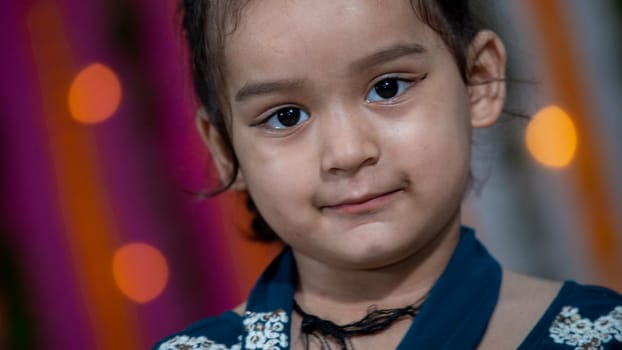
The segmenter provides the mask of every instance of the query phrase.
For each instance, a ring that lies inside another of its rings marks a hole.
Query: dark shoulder
[[[598,286],[584,285],[571,281],[567,281],[526,340],[524,345],[529,345],[525,349],[537,348],[535,344],[542,344],[548,346],[543,348],[555,348],[622,349],[622,295],[610,289]]]
[[[573,281],[566,281],[558,295],[549,308],[547,315],[553,321],[556,319],[562,319],[566,322],[574,321],[580,319],[585,320],[594,321],[600,318],[612,315],[621,317],[617,321],[621,332],[622,330],[622,295],[610,289],[601,286],[587,285],[580,284]],[[571,319],[566,320],[566,316],[571,317]]]
[[[622,305],[622,295],[615,291],[604,287],[591,285],[584,285],[571,281],[565,282],[558,298],[569,304],[577,307],[584,306],[582,308],[597,311],[606,310],[612,306],[618,306]]]
[[[239,345],[242,325],[242,320],[240,315],[234,311],[227,311],[216,317],[210,317],[196,322],[180,332],[167,336],[154,345],[153,350],[171,350],[203,348],[221,348],[225,349],[234,348]]]

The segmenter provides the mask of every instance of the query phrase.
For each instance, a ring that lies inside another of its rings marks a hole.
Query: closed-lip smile
[[[330,210],[348,214],[360,214],[367,213],[378,210],[388,202],[398,193],[402,191],[402,188],[385,192],[377,193],[370,193],[360,196],[352,196],[338,201],[334,204],[323,206],[322,209]]]

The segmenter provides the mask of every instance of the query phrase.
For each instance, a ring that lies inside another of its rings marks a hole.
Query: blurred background
[[[230,195],[200,201],[194,194],[210,186],[209,156],[195,131],[193,117],[197,107],[192,91],[175,0],[24,0],[4,2],[0,22],[0,164],[1,206],[0,229],[0,349],[147,349],[158,339],[198,319],[230,308],[243,301],[258,274],[280,248],[249,242],[247,216],[241,199]],[[502,35],[510,55],[508,114],[500,124],[474,136],[473,188],[464,203],[464,222],[478,229],[478,235],[503,264],[515,270],[539,276],[605,285],[622,292],[622,55],[622,0],[515,0],[480,2],[474,9]]]

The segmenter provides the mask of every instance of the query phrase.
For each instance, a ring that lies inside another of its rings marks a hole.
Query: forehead
[[[252,77],[258,79],[288,73],[303,75],[313,71],[342,71],[343,66],[355,59],[392,45],[417,43],[429,48],[438,47],[440,42],[436,34],[417,17],[410,0],[262,0],[251,2],[244,7],[236,30],[227,36],[225,42],[225,75],[227,81],[234,82]]]

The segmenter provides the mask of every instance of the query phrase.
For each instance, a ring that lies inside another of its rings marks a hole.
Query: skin
[[[468,181],[471,129],[493,125],[500,114],[505,96],[504,73],[506,52],[495,34],[485,31],[476,36],[468,53],[470,86],[464,85],[454,60],[441,38],[417,18],[408,1],[263,0],[251,2],[244,10],[238,29],[226,38],[225,57],[226,99],[230,107],[229,130],[241,168],[234,189],[249,191],[263,217],[294,252],[300,279],[295,297],[305,310],[341,324],[362,318],[371,303],[383,308],[400,307],[424,297],[443,270],[459,239],[460,206]],[[223,180],[230,176],[231,163],[220,136],[199,113],[198,123]],[[353,339],[356,349],[395,348],[411,322],[404,319],[378,335]],[[273,113],[288,106],[305,112],[294,127],[279,128]],[[374,86],[386,79],[400,83],[398,93],[387,99],[378,99]],[[293,314],[293,348],[304,348],[297,333],[300,320]],[[487,336],[494,346],[504,343],[501,328]],[[514,310],[501,311],[501,321]],[[536,308],[529,315],[537,315],[541,310]]]

